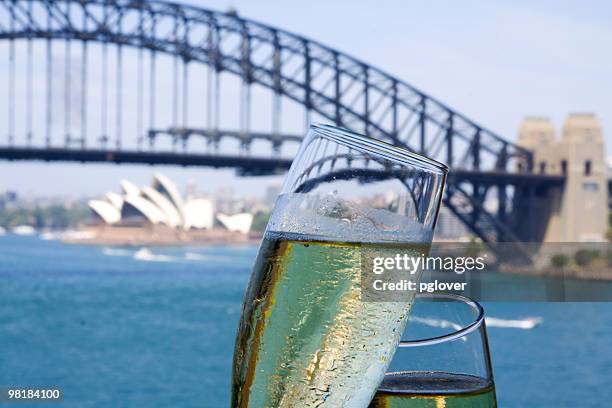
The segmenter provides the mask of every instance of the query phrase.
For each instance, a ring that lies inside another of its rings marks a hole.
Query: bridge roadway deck
[[[175,152],[171,151],[153,152],[145,150],[68,149],[62,148],[3,147],[0,150],[0,159],[10,160],[41,161],[85,162],[163,165],[195,166],[219,168],[236,168],[238,173],[242,175],[258,175],[281,174],[288,169],[291,164],[292,160],[287,158],[243,155],[230,155]],[[487,185],[509,184],[514,185],[526,184],[547,185],[562,185],[565,178],[560,175],[552,175],[514,172],[516,173],[489,171],[476,171],[456,169],[451,169],[448,179],[456,182],[467,181]]]

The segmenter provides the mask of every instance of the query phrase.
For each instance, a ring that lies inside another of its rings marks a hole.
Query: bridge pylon
[[[540,174],[561,175],[565,177],[565,184],[544,190],[531,186],[515,196],[517,214],[513,218],[517,232],[522,239],[549,242],[565,242],[606,241],[608,206],[607,168],[604,155],[605,149],[601,126],[598,119],[591,113],[569,114],[565,121],[561,138],[556,138],[554,127],[549,119],[537,117],[526,118],[519,129],[519,144],[533,152],[535,172]]]

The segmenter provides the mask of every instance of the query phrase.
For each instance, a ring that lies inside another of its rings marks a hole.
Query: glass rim
[[[444,299],[461,302],[471,307],[477,314],[475,319],[470,324],[466,325],[460,329],[444,335],[432,337],[424,339],[400,341],[398,346],[403,348],[414,347],[419,347],[444,343],[463,337],[479,329],[484,323],[485,318],[484,313],[484,308],[477,302],[463,295],[437,293],[439,294],[418,294],[415,298]]]
[[[399,162],[405,165],[409,165],[420,169],[426,171],[443,175],[448,174],[449,169],[447,165],[424,155],[416,153],[412,151],[353,131],[345,128],[319,123],[310,124],[310,130],[317,134],[365,153],[372,153],[394,162]]]

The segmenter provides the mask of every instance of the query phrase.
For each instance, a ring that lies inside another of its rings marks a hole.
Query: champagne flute
[[[430,243],[441,200],[447,169],[444,165],[395,146],[344,129],[314,124],[304,140],[289,172],[266,229],[245,296],[234,354],[231,406],[235,408],[273,407],[366,408],[382,379],[405,326],[413,295],[396,302],[366,302],[361,299],[361,268],[367,257],[396,253],[399,248],[406,252],[420,252],[422,245]]]

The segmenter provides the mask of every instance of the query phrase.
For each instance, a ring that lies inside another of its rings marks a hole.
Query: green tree
[[[577,251],[574,255],[574,259],[575,263],[579,266],[586,266],[590,264],[593,260],[599,258],[600,254],[597,250],[592,250],[582,249]]]
[[[80,204],[69,207],[61,205],[54,204],[47,206],[39,206],[32,209],[28,208],[20,208],[0,209],[0,226],[7,229],[11,229],[19,225],[31,225],[38,229],[65,229],[77,226],[91,217],[91,212],[84,204]]]
[[[612,251],[607,251],[606,254],[606,262],[608,267],[612,267]]]
[[[569,258],[567,255],[563,254],[556,254],[551,257],[551,265],[555,268],[561,269],[565,267],[569,264]]]

